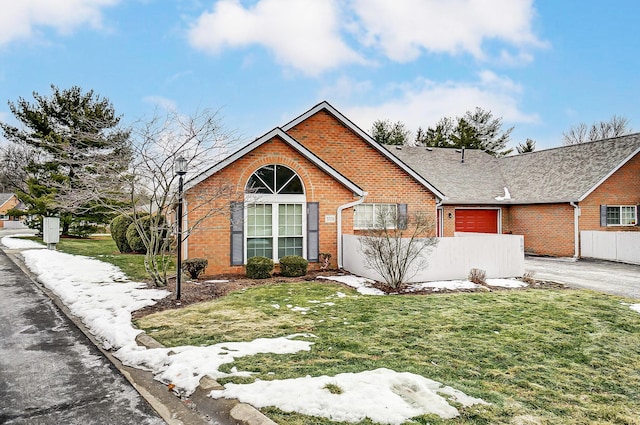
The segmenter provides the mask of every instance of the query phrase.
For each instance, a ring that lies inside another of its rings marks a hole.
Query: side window
[[[359,230],[373,229],[390,228],[395,228],[398,222],[398,204],[364,203],[362,204],[356,205],[354,213],[354,229]]]

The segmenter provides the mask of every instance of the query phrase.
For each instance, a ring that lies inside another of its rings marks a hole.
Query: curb
[[[169,425],[229,424],[230,425],[278,425],[251,405],[241,403],[237,400],[215,399],[208,396],[211,390],[225,388],[208,376],[204,376],[195,392],[189,398],[181,399],[172,392],[168,391],[165,385],[155,380],[150,372],[123,365],[111,352],[104,349],[102,345],[86,327],[80,319],[74,316],[58,296],[41,283],[33,272],[27,268],[20,255],[21,249],[10,249],[0,246],[5,253],[34,283],[43,293],[49,297],[56,306],[99,350],[159,415]],[[142,331],[135,339],[138,345],[148,348],[165,348],[163,345]]]
[[[199,386],[196,390],[190,397],[195,403],[196,409],[210,416],[214,416],[210,410],[215,409],[214,405],[222,403],[226,405],[225,407],[230,408],[229,412],[229,416],[239,424],[246,425],[279,425],[267,417],[254,407],[246,403],[242,403],[235,399],[222,399],[216,400],[208,396],[209,392],[213,390],[221,390],[225,388],[216,381],[208,376],[201,377]],[[140,345],[150,349],[155,348],[165,348],[165,346],[144,332],[137,335],[135,340]]]

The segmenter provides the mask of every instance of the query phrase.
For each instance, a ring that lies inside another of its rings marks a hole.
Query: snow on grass
[[[264,353],[281,354],[292,354],[302,351],[310,351],[312,342],[292,339],[296,337],[314,337],[309,334],[295,334],[286,337],[274,338],[262,338],[247,342],[228,342],[202,347],[186,346],[166,348],[147,349],[137,346],[125,346],[119,349],[115,354],[125,365],[153,371],[156,379],[162,382],[175,384],[183,394],[188,395],[195,391],[204,375],[216,379],[231,376],[250,376],[252,372],[232,370],[230,374],[219,371],[221,365],[231,363],[238,358]]]
[[[459,415],[458,410],[449,403],[445,396],[457,403],[467,406],[475,404],[488,404],[481,399],[470,397],[459,391],[435,381],[407,372],[400,373],[383,368],[359,373],[344,373],[333,376],[307,377],[283,380],[267,381],[257,381],[251,384],[226,384],[224,390],[215,390],[210,393],[213,398],[234,398],[257,407],[274,406],[286,412],[297,412],[312,416],[329,418],[334,421],[359,422],[369,417],[374,422],[389,424],[400,424],[412,417],[432,413],[444,418],[452,418]],[[328,389],[328,385],[339,387],[342,392],[336,395]]]
[[[31,234],[27,234],[23,235],[14,235],[11,237],[3,237],[1,240],[2,245],[3,245],[9,249],[39,249],[46,248],[46,246],[37,242],[32,240],[22,239],[18,238],[21,236],[34,236]]]
[[[143,283],[129,281],[118,267],[95,259],[43,249],[41,244],[12,238],[2,238],[2,244],[11,249],[23,249],[22,254],[27,266],[45,286],[55,293],[74,315],[81,319],[90,331],[125,364],[151,371],[157,380],[175,385],[179,393],[188,395],[196,389],[202,377],[206,375],[215,379],[232,375],[249,376],[252,372],[232,370],[229,374],[218,371],[221,365],[233,362],[237,358],[261,353],[288,354],[311,350],[312,342],[294,338],[313,338],[308,333],[269,339],[263,338],[248,342],[229,342],[201,347],[188,346],[150,349],[136,345],[135,337],[142,331],[132,328],[131,312],[154,303],[158,299],[171,295],[167,291],[147,288]],[[257,406],[278,406],[283,410],[347,421],[360,421],[366,416],[379,423],[399,424],[416,415],[432,413],[448,418],[458,415],[457,409],[448,403],[446,396],[454,402],[464,405],[485,403],[481,400],[469,397],[454,389],[415,374],[395,372],[387,369],[379,369],[356,374],[340,374],[333,377],[302,378],[280,381],[259,381],[247,385],[227,384],[223,391],[211,393],[216,397],[236,397]],[[382,293],[366,286],[367,279],[341,276],[334,279],[354,286],[362,293]],[[334,394],[324,387],[328,384],[339,385],[343,394]],[[287,305],[291,310],[304,312],[304,308]],[[338,292],[333,296],[344,299],[345,293]],[[335,305],[329,301],[321,305]]]
[[[411,292],[422,291],[420,290],[430,289],[435,292],[443,290],[455,290],[474,289],[478,289],[480,286],[469,281],[465,280],[454,280],[450,281],[443,281],[425,282],[413,284],[409,285],[407,290]]]
[[[371,280],[366,278],[352,275],[344,275],[342,276],[318,276],[319,279],[323,279],[335,281],[345,284],[356,289],[360,293],[364,295],[386,295],[384,292],[376,288],[371,287],[371,283],[375,282]]]
[[[630,308],[633,310],[639,313],[640,313],[640,304],[632,304],[631,303]]]
[[[513,279],[486,279],[486,285],[493,287],[514,288],[520,288],[528,286],[525,282],[519,280]]]

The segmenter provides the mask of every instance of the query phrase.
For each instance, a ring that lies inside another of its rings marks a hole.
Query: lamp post
[[[183,238],[182,233],[183,211],[183,177],[186,173],[187,169],[187,160],[182,156],[175,159],[174,168],[175,173],[179,178],[178,197],[177,220],[177,244],[176,285],[176,300],[180,300],[181,294],[182,263],[182,240]]]

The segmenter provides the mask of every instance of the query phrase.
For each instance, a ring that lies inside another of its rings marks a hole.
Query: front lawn
[[[364,296],[340,285],[304,282],[295,284],[265,285],[234,293],[221,299],[147,316],[137,320],[137,325],[167,346],[212,344],[227,341],[249,341],[257,338],[284,336],[300,332],[310,332],[316,336],[311,351],[288,356],[263,354],[239,359],[227,367],[256,372],[252,378],[233,378],[223,382],[251,382],[255,379],[267,380],[326,375],[386,368],[401,372],[411,372],[441,382],[493,404],[461,408],[461,417],[447,420],[431,415],[416,418],[416,423],[489,424],[503,423],[530,424],[640,424],[640,315],[622,302],[630,300],[583,291],[565,290],[525,290],[416,296]],[[282,412],[273,407],[263,411],[280,424],[335,424],[329,420]]]

